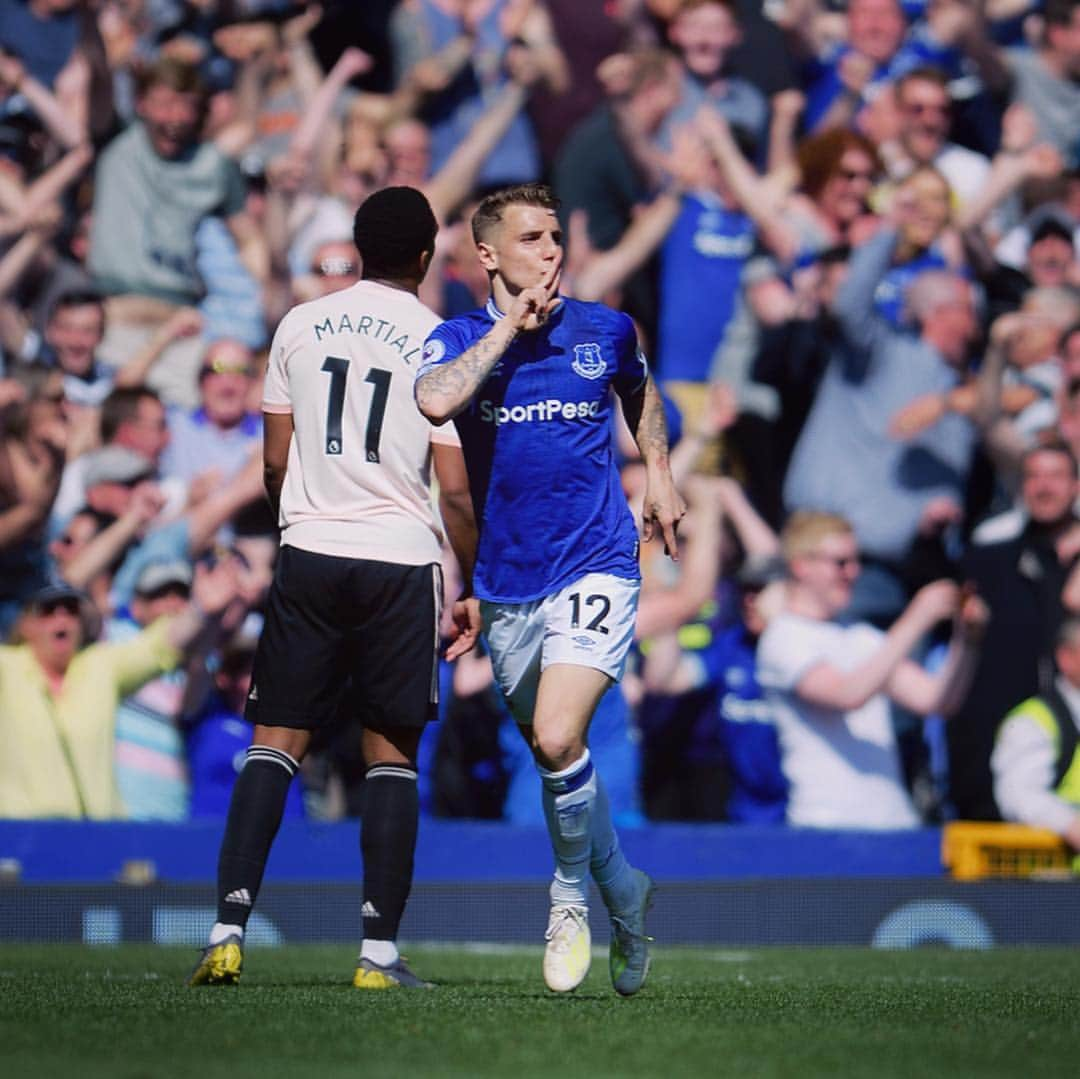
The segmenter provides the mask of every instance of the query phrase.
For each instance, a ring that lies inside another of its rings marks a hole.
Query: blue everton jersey
[[[464,411],[455,417],[465,456],[480,535],[473,587],[478,598],[516,604],[547,596],[592,571],[632,579],[639,578],[636,529],[622,490],[614,458],[611,429],[612,389],[626,393],[642,387],[648,371],[629,317],[604,306],[564,298],[543,327],[517,336]],[[457,357],[484,336],[501,315],[491,300],[486,307],[443,323],[429,335],[417,378]]]

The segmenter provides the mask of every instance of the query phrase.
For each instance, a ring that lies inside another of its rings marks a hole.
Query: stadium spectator
[[[643,739],[643,798],[649,818],[748,821],[783,820],[786,783],[780,770],[775,731],[755,675],[754,652],[765,619],[757,604],[761,591],[777,577],[777,540],[733,479],[692,477],[684,487],[691,505],[680,532],[688,535],[680,573],[713,581],[713,593],[698,613],[670,632],[651,635],[643,644],[642,677],[648,694],[641,703],[639,721]],[[737,564],[729,546],[743,551],[740,569],[719,579],[719,570]],[[725,521],[730,522],[734,537],[721,537]],[[737,594],[726,593],[725,586],[733,575]]]
[[[731,126],[744,132],[749,144],[751,159],[756,159],[765,146],[769,119],[769,107],[763,94],[753,83],[732,74],[728,67],[731,51],[742,41],[740,6],[733,0],[681,0],[666,28],[667,37],[681,59],[683,69],[680,102],[664,120],[661,138],[671,149],[674,132],[678,127],[691,121],[702,107],[718,111]]]
[[[988,45],[973,52],[982,77],[991,89],[1007,94],[1011,100],[1028,108],[1036,120],[1040,137],[1056,148],[1068,168],[1080,164],[1080,86],[1076,83],[1080,68],[1080,4],[1075,0],[1047,0],[1042,9],[1038,41],[1034,47],[1023,46],[998,50]]]
[[[821,44],[806,36],[807,23],[794,23],[791,28],[802,51],[810,54],[804,79],[807,95],[805,126],[811,132],[856,125],[873,96],[896,81],[904,73],[916,67],[937,66],[953,79],[961,75],[963,54],[958,47],[961,27],[954,27],[947,4],[927,5],[927,19],[909,27],[900,0],[854,0],[847,6],[847,37],[839,41]]]
[[[245,761],[246,752],[251,742],[251,725],[243,716],[249,691],[256,644],[240,635],[224,646],[217,658],[212,676],[212,690],[196,712],[185,719],[185,740],[190,788],[190,815],[192,819],[226,818],[234,785]],[[290,785],[283,813],[284,820],[302,819],[305,815],[303,783],[295,782]]]
[[[69,430],[63,410],[64,395],[61,373],[40,368],[21,368],[4,385],[6,401],[0,420],[0,632],[7,634],[26,599],[48,581],[47,524],[59,487]]]
[[[915,586],[942,574],[944,554],[943,533],[960,521],[974,435],[966,420],[949,415],[914,440],[903,444],[892,437],[889,426],[894,413],[922,393],[948,391],[958,382],[977,328],[973,292],[967,280],[949,271],[923,272],[907,290],[906,305],[918,328],[918,336],[894,328],[874,310],[874,294],[893,257],[899,238],[896,231],[886,228],[856,252],[835,303],[844,342],[830,362],[796,446],[783,490],[788,509],[824,509],[846,517],[855,531],[865,565],[853,584],[851,617],[888,625],[903,610]]]
[[[269,269],[266,245],[245,211],[245,185],[237,165],[199,135],[206,104],[206,90],[195,68],[167,57],[154,63],[141,78],[138,95],[139,119],[109,144],[97,161],[89,261],[97,285],[108,295],[109,331],[101,351],[107,362],[120,363],[172,314],[176,305],[188,306],[202,298],[203,286],[195,271],[195,232],[202,219],[217,214],[225,219],[243,261],[256,280],[265,281]],[[183,352],[175,346],[155,369],[153,383],[167,399],[190,401],[201,342],[197,340]],[[177,190],[190,193],[183,201],[176,198]]]
[[[574,210],[585,211],[590,245],[603,252],[617,244],[633,218],[637,206],[649,200],[663,180],[662,171],[651,144],[668,114],[680,100],[680,63],[663,49],[648,49],[619,58],[618,78],[610,81],[609,98],[567,134],[555,163],[552,183],[561,201],[561,219],[565,231]],[[642,326],[647,339],[654,339],[657,318],[656,263],[652,261],[626,281],[622,307]]]
[[[601,697],[621,676],[631,641],[638,589],[636,529],[622,499],[611,447],[610,389],[619,393],[649,476],[644,502],[647,539],[659,528],[669,551],[675,551],[675,527],[685,508],[671,480],[662,402],[626,315],[558,296],[563,255],[556,197],[547,185],[521,185],[492,193],[473,215],[473,235],[493,290],[486,308],[443,324],[429,337],[415,386],[420,411],[440,425],[454,417],[463,437],[480,534],[469,624],[483,623],[500,689],[530,741],[541,777],[546,820],[556,862],[543,970],[548,988],[565,993],[580,984],[591,963],[587,886],[590,870],[611,916],[610,972],[616,991],[629,996],[642,987],[648,967],[644,922],[652,891],[652,880],[625,860],[612,825],[606,796],[586,745],[588,726]],[[547,422],[532,417],[553,400],[560,406]],[[561,358],[573,353],[570,371]]]
[[[127,819],[180,821],[188,818],[189,787],[183,740],[179,724],[186,674],[180,667],[154,677],[117,703],[115,735],[115,764],[117,784]],[[105,638],[115,644],[132,638],[159,618],[180,613],[189,603],[194,568],[186,560],[173,563],[151,563],[139,574],[131,602],[106,622]]]
[[[779,736],[784,773],[790,785],[787,818],[791,825],[830,828],[888,829],[914,827],[920,820],[905,785],[889,707],[890,699],[916,715],[949,714],[955,710],[969,687],[988,611],[980,599],[945,579],[923,586],[885,633],[864,622],[842,625],[835,619],[851,605],[853,586],[859,572],[859,549],[851,524],[835,514],[803,510],[791,515],[781,536],[788,573],[783,610],[770,621],[759,641],[757,674],[772,708]],[[908,657],[926,634],[942,621],[953,622],[949,655],[938,671],[930,675]]]
[[[706,410],[713,359],[738,308],[742,274],[756,246],[756,226],[736,200],[702,137],[689,125],[677,134],[675,144],[680,179],[686,186],[678,214],[663,239],[659,252],[659,303],[656,354],[661,388],[674,400],[687,427],[696,427]],[[697,466],[719,472],[721,448],[716,442],[705,450],[709,457]],[[703,294],[713,298],[709,304],[701,304]]]
[[[161,470],[167,476],[190,484],[198,480],[206,483],[208,474],[219,482],[228,481],[239,473],[258,450],[261,438],[261,423],[259,417],[249,411],[252,386],[256,379],[256,361],[250,349],[240,341],[220,337],[206,348],[198,374],[199,405],[194,410],[172,409],[168,417],[170,438],[161,458]]]
[[[0,725],[7,749],[0,767],[0,817],[110,819],[124,816],[114,765],[114,733],[117,702],[150,679],[178,665],[187,646],[211,619],[217,618],[236,595],[235,572],[226,567],[198,572],[193,585],[196,602],[180,613],[161,619],[125,643],[96,642],[100,617],[83,594],[67,585],[49,585],[37,592],[25,606],[10,644],[0,646]]]
[[[95,448],[119,447],[142,456],[149,465],[146,475],[158,472],[161,456],[168,442],[169,434],[165,409],[156,392],[143,385],[115,387],[102,402],[99,417],[100,439],[102,445]],[[86,503],[86,471],[94,456],[92,451],[82,453],[67,461],[52,513],[52,532],[59,531],[71,515]],[[172,498],[181,498],[184,492],[173,492]]]
[[[1003,819],[1053,831],[1062,836],[1074,850],[1080,850],[1080,789],[1077,785],[1077,755],[1080,738],[1080,620],[1072,615],[1061,624],[1054,653],[1057,672],[1051,684],[1040,694],[1027,699],[1008,712],[996,734],[991,760],[994,784],[994,796]]]
[[[466,61],[446,84],[429,95],[418,113],[431,130],[432,171],[437,172],[445,165],[486,110],[487,104],[509,82],[508,65],[515,48],[527,48],[539,59],[544,77],[555,90],[565,85],[568,76],[563,55],[551,33],[550,22],[541,0],[515,4],[507,0],[406,0],[395,8],[389,26],[396,68],[396,81],[400,84],[419,63],[449,47],[461,46]],[[538,143],[526,113],[516,116],[480,168],[478,183],[487,186],[540,179],[541,166]]]
[[[1025,699],[1050,689],[1055,638],[1066,615],[1080,610],[1076,590],[1080,524],[1075,507],[1079,492],[1076,461],[1068,445],[1060,441],[1030,448],[1022,460],[1021,512],[987,522],[976,530],[962,564],[964,579],[972,581],[990,607],[991,615],[971,691],[947,725],[950,795],[956,814],[967,819],[995,819],[998,813],[993,799],[990,761],[996,729],[1002,716]]]
[[[951,141],[952,103],[948,80],[940,68],[920,67],[907,72],[897,80],[892,90],[897,119],[895,137],[882,142],[880,152],[892,180],[902,180],[919,166],[933,166],[945,179],[958,208],[970,202],[986,183],[991,163],[985,155]]]

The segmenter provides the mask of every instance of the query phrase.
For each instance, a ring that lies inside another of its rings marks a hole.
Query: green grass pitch
[[[657,948],[648,986],[635,999],[621,1000],[609,987],[605,956],[598,953],[586,982],[572,995],[554,996],[541,985],[539,949],[497,951],[415,947],[406,951],[415,970],[441,983],[436,991],[364,993],[350,988],[354,952],[349,947],[301,946],[249,950],[240,987],[188,990],[182,983],[195,958],[194,951],[138,946],[0,945],[0,1060],[4,1076],[133,1079],[165,1077],[422,1077],[643,1077],[673,1079],[684,1076],[821,1077],[1076,1077],[1080,1050],[1080,949],[1000,949],[986,952],[763,949],[743,952]]]

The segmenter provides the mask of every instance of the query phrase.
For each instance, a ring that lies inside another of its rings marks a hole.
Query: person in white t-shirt
[[[791,515],[781,536],[788,573],[785,609],[771,621],[758,643],[758,678],[772,707],[780,741],[783,769],[790,786],[787,820],[792,825],[828,828],[883,829],[914,827],[920,822],[903,780],[888,701],[919,715],[948,714],[960,705],[970,683],[979,641],[988,618],[987,608],[976,595],[948,580],[935,581],[920,589],[887,633],[862,622],[846,626],[835,620],[848,605],[860,566],[858,546],[851,526],[842,516],[801,510]],[[951,618],[954,626],[946,659],[935,674],[928,673],[908,656],[935,624]]]
[[[264,465],[268,497],[279,516],[282,542],[255,662],[245,718],[254,725],[253,741],[234,788],[218,866],[218,920],[189,984],[235,984],[241,973],[243,935],[292,780],[316,729],[339,718],[360,723],[365,772],[362,836],[364,940],[353,984],[360,989],[429,987],[404,964],[394,943],[411,885],[418,822],[417,751],[422,731],[437,709],[442,533],[431,499],[431,466],[439,483],[442,522],[469,584],[477,537],[461,446],[453,424],[436,429],[413,404],[413,381],[425,339],[440,320],[416,295],[433,255],[437,224],[427,199],[413,187],[388,187],[370,196],[356,212],[353,235],[364,268],[358,283],[291,309],[274,335],[264,391]],[[447,655],[451,659],[471,648],[477,633],[461,624]]]

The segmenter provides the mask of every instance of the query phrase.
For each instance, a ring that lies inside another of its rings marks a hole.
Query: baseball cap
[[[1025,223],[1030,235],[1030,243],[1035,243],[1051,235],[1057,235],[1069,242],[1074,242],[1074,234],[1077,227],[1077,222],[1064,206],[1056,203],[1046,203],[1035,208],[1028,216]]]
[[[88,488],[103,483],[130,484],[150,476],[154,471],[154,466],[146,457],[128,448],[114,445],[94,451],[87,455],[84,476],[84,486]]]
[[[138,595],[146,597],[161,591],[168,587],[179,587],[190,589],[193,577],[192,567],[189,562],[180,559],[176,560],[151,562],[142,569],[137,578],[134,591]]]
[[[29,608],[40,610],[64,603],[72,602],[81,605],[87,600],[86,594],[65,582],[54,582],[39,589],[31,596],[27,604]]]

